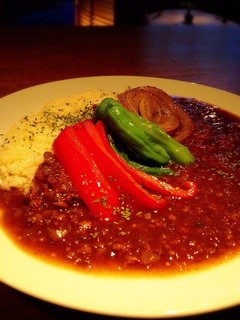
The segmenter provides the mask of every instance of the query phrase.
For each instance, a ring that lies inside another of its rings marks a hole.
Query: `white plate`
[[[108,315],[145,318],[175,317],[202,313],[236,305],[240,303],[240,259],[236,258],[225,263],[206,270],[168,278],[154,277],[147,278],[141,277],[105,276],[107,275],[97,276],[65,269],[51,265],[30,256],[15,246],[9,238],[0,229],[0,280],[10,286],[40,299],[75,309]],[[161,88],[170,94],[186,97],[194,97],[200,100],[211,103],[240,115],[240,96],[202,85],[173,80],[145,77],[119,76],[108,76],[73,79],[49,83],[25,89],[0,99],[0,132],[4,132],[14,122],[24,115],[40,109],[45,102],[89,90],[100,89],[122,91],[128,86],[152,85]]]

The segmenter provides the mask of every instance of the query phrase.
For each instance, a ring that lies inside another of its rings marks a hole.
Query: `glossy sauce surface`
[[[130,215],[128,211],[120,217],[113,223],[103,223],[90,215],[77,195],[62,168],[52,153],[46,153],[44,162],[39,168],[35,177],[34,185],[30,194],[25,196],[17,190],[1,191],[0,200],[4,211],[2,222],[7,233],[25,250],[42,257],[58,263],[66,263],[76,268],[99,270],[151,270],[155,272],[171,272],[188,270],[233,256],[240,252],[240,206],[239,202],[240,180],[240,126],[238,118],[212,106],[191,99],[175,98],[178,103],[188,112],[194,121],[195,127],[195,132],[185,143],[189,148],[196,158],[195,163],[189,166],[171,165],[177,172],[176,176],[160,177],[174,186],[181,186],[182,182],[188,180],[193,181],[197,184],[198,192],[193,198],[187,199],[167,198],[168,203],[166,207],[155,212],[134,210]],[[125,195],[125,203],[129,201]]]

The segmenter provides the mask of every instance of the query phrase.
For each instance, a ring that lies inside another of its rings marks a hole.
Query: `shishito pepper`
[[[128,164],[139,170],[154,176],[158,177],[162,175],[174,175],[175,173],[173,170],[165,166],[150,166],[131,160],[126,152],[123,151],[118,149],[115,143],[111,134],[109,132],[108,137],[108,139],[111,146]]]
[[[160,144],[166,151],[169,155],[171,159],[173,162],[181,164],[186,165],[193,163],[195,159],[187,147],[177,141],[170,136],[158,125],[145,119],[134,113],[130,112],[130,116],[143,130],[149,137],[152,142]]]
[[[105,98],[99,105],[96,110],[95,114],[98,119],[102,119],[110,124],[114,132],[116,132],[117,136],[123,140],[127,145],[130,150],[138,157],[146,159],[150,162],[156,163],[161,165],[169,162],[170,158],[166,151],[160,144],[152,143],[148,135],[146,135],[144,131],[130,116],[128,111],[117,101],[111,98]]]
[[[174,187],[167,183],[151,175],[149,175],[144,172],[140,171],[135,168],[131,166],[118,155],[109,143],[106,132],[106,128],[103,122],[100,119],[95,126],[101,138],[101,142],[115,160],[119,162],[124,169],[127,170],[134,179],[146,189],[158,194],[164,195],[168,195],[179,198],[187,198],[191,197],[195,195],[197,190],[197,187],[195,183],[191,181],[184,181],[182,184],[183,188],[178,187]]]
[[[119,199],[116,193],[105,178],[93,160],[89,155],[89,153],[78,138],[76,125],[72,127],[67,127],[58,135],[53,144],[53,149],[58,160],[62,165],[69,177],[79,196],[88,208],[90,213],[102,220],[109,221],[114,220],[114,214],[120,205]]]
[[[117,101],[112,98],[105,98],[99,105],[96,110],[96,118],[101,119],[110,124],[114,132],[127,144],[134,154],[147,160],[160,164],[166,164],[170,159],[174,162],[186,165],[194,162],[194,158],[188,148],[176,141],[166,133],[157,125],[143,118],[138,115],[127,110]]]

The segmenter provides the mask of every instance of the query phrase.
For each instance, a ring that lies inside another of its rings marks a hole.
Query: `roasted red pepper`
[[[57,158],[62,165],[69,176],[80,197],[88,208],[90,213],[103,220],[109,221],[114,220],[116,214],[121,213],[122,208],[122,204],[120,200],[123,194],[133,202],[135,207],[149,209],[160,209],[166,205],[166,200],[161,195],[168,195],[180,198],[192,197],[196,191],[196,185],[188,181],[183,184],[187,189],[176,188],[156,178],[136,169],[125,162],[113,149],[110,145],[106,133],[106,128],[104,124],[101,120],[95,124],[90,120],[86,120],[71,127],[65,128],[54,141],[53,148]]]
[[[97,130],[95,126],[91,120],[86,120],[77,125],[76,127],[78,130],[78,137],[82,142],[84,146],[91,156],[94,161],[98,166],[105,177],[114,188],[119,191],[120,195],[123,192],[131,198],[129,199],[134,199],[134,204],[140,208],[159,209],[166,205],[166,200],[162,198],[160,194],[152,194],[145,190],[119,162],[116,158],[111,155],[105,147],[101,136]]]
[[[96,164],[90,156],[88,152],[79,139],[77,132],[77,126],[68,127],[63,130],[55,140],[53,144],[53,149],[58,160],[62,165],[66,172],[69,176],[71,181],[79,196],[88,208],[90,213],[102,220],[111,221],[115,219],[114,215],[120,206],[120,202],[116,193],[112,188],[103,175]]]

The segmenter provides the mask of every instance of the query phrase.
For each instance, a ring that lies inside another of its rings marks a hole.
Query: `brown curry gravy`
[[[0,202],[3,212],[1,223],[6,232],[17,245],[32,254],[52,262],[62,263],[81,270],[90,270],[145,271],[157,273],[188,271],[219,262],[226,258],[235,257],[240,251],[240,169],[240,125],[238,117],[205,103],[192,99],[174,98],[190,115],[195,125],[195,132],[185,143],[189,148],[196,158],[195,163],[189,166],[171,165],[177,172],[176,176],[165,176],[160,178],[175,186],[180,185],[183,180],[193,181],[197,184],[198,192],[193,198],[187,199],[168,198],[168,203],[166,207],[158,211],[153,212],[145,211],[136,211],[129,215],[119,217],[114,223],[106,223],[99,221],[90,215],[76,194],[67,176],[53,154],[46,152],[44,163],[40,165],[34,180],[35,185],[30,195],[25,196],[18,190],[0,191]]]

